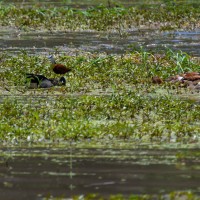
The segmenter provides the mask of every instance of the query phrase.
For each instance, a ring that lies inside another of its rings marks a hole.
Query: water
[[[199,149],[194,148],[184,148],[174,149],[172,148],[156,149],[146,146],[130,146],[122,149],[106,147],[100,148],[92,148],[74,147],[69,145],[61,148],[51,147],[52,148],[40,147],[35,147],[29,148],[25,147],[5,148],[0,149],[1,156],[0,179],[1,188],[0,186],[1,199],[41,199],[50,195],[53,197],[70,197],[74,195],[82,195],[90,193],[98,193],[107,198],[111,194],[115,194],[120,193],[126,196],[133,194],[165,194],[176,190],[180,191],[189,190],[200,195],[200,183],[199,158],[194,156],[199,153]]]
[[[8,1],[3,1],[5,5],[6,4],[10,4],[10,3],[14,4],[18,6],[27,6],[31,7],[32,5],[36,5],[41,6],[39,5],[46,6],[58,6],[56,7],[66,6],[78,8],[85,8],[93,6],[102,5],[108,6],[110,1],[112,5],[114,3],[118,5],[129,6],[137,6],[152,5],[152,3],[151,1],[139,0],[130,1],[122,0],[113,1],[105,0],[92,0],[94,1],[88,0],[83,0],[85,1],[79,0],[59,0],[55,1],[47,0],[26,0],[16,0],[18,1],[10,0],[6,0]],[[157,4],[155,3],[154,3],[155,5]]]
[[[118,0],[114,1],[110,0],[83,0],[85,1],[79,0],[59,0],[55,1],[49,0],[5,0],[1,1],[5,4],[10,4],[10,3],[14,4],[18,6],[29,6],[31,7],[33,5],[44,6],[68,6],[78,8],[84,8],[88,7],[95,6],[102,4],[106,6],[110,5],[109,4],[113,5],[112,4],[127,6],[142,6],[142,7],[146,6],[146,7],[150,6],[154,5],[152,6],[160,5],[161,3],[165,3],[165,1],[160,1],[151,0],[153,1],[139,0],[130,1],[124,0]],[[176,1],[176,3],[190,3],[194,4],[199,5],[199,1],[197,0],[179,0],[181,1]]]
[[[24,32],[14,29],[1,29],[0,34],[0,51],[4,51],[12,53],[17,53],[24,49],[31,54],[44,53],[57,50],[60,52],[74,52],[78,51],[101,52],[106,52],[109,54],[119,54],[139,49],[142,47],[148,51],[152,51],[159,52],[168,48],[175,50],[181,50],[188,53],[190,55],[200,57],[200,30],[190,31],[186,32],[163,32],[159,33],[153,30],[140,30],[129,31],[126,37],[120,37],[118,33],[90,32],[91,31],[72,32],[74,31],[64,32],[57,32],[53,33],[43,32]]]

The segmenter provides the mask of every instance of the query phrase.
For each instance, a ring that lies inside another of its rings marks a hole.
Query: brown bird
[[[152,83],[156,84],[160,84],[164,82],[163,81],[160,77],[155,76],[153,77],[152,78]]]
[[[53,70],[56,74],[66,74],[66,73],[71,71],[71,69],[62,64],[60,64],[56,63],[56,62],[53,56],[51,55],[49,56],[48,57],[51,62],[51,66]]]
[[[198,72],[189,72],[185,73],[181,76],[183,76],[183,80],[193,81],[198,80],[200,80],[200,73]]]

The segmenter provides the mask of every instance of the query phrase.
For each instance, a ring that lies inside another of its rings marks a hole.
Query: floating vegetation
[[[1,120],[0,126],[1,132],[0,138],[5,141],[10,141],[14,142],[23,141],[39,142],[39,141],[60,139],[65,140],[72,139],[76,140],[88,138],[108,138],[139,139],[145,141],[155,140],[160,141],[175,141],[198,140],[200,131],[199,120],[200,105],[193,100],[181,98],[182,94],[191,94],[192,91],[180,88],[174,84],[165,83],[161,85],[153,85],[151,81],[151,76],[159,76],[164,79],[172,75],[179,73],[180,69],[184,71],[199,71],[199,62],[185,53],[181,52],[176,53],[168,49],[164,54],[160,55],[139,51],[122,55],[123,56],[86,53],[74,56],[63,55],[56,55],[56,59],[71,68],[72,72],[65,77],[67,81],[66,86],[56,87],[48,89],[43,89],[31,90],[25,87],[25,73],[39,73],[49,76],[55,76],[49,65],[48,59],[43,56],[30,56],[25,52],[12,56],[5,54],[1,54],[1,66],[2,70],[1,75],[1,88],[2,92],[0,108]]]
[[[44,29],[53,31],[60,30],[94,30],[101,31],[112,30],[117,31],[122,35],[124,30],[138,28],[150,28],[162,30],[192,29],[200,28],[200,7],[196,5],[185,4],[179,3],[181,4],[166,3],[159,6],[137,7],[131,7],[127,8],[118,6],[108,6],[102,5],[82,10],[83,9],[76,9],[68,7],[17,7],[13,5],[8,5],[0,4],[0,26],[14,26],[23,29],[31,28],[34,29]]]

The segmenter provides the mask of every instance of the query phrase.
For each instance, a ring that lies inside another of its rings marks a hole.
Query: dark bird
[[[66,74],[66,73],[71,71],[71,69],[62,64],[56,63],[56,62],[53,56],[52,55],[48,56],[48,57],[51,62],[51,66],[53,70],[56,74]]]
[[[41,75],[34,74],[30,73],[26,73],[26,77],[27,81],[25,82],[36,83],[38,84],[45,80],[48,80],[45,76]]]
[[[61,86],[66,84],[66,81],[64,77],[62,77],[59,79],[49,79],[42,75],[27,73],[26,76],[26,85],[27,83],[29,84],[29,88],[33,89],[36,88],[49,88],[55,86]]]
[[[59,86],[66,85],[66,79],[63,77],[62,77],[59,79],[51,78],[49,79],[54,86]]]

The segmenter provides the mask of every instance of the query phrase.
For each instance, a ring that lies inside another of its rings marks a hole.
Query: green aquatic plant
[[[8,5],[0,4],[0,25],[5,26],[12,26],[27,30],[28,29],[44,29],[52,31],[59,30],[88,30],[88,29],[100,31],[115,30],[123,37],[127,35],[127,29],[144,26],[150,28],[163,30],[188,29],[199,28],[199,6],[195,6],[191,4],[179,4],[177,3],[173,5],[169,4],[163,4],[164,6],[133,7],[126,8],[121,6],[115,6],[109,7],[104,5],[100,5],[96,7],[91,7],[83,10],[66,7],[19,7],[12,5]]]
[[[56,56],[56,60],[64,64],[72,69],[72,72],[67,76],[68,82],[67,87],[62,89],[65,91],[82,91],[80,90],[88,91],[92,89],[101,89],[110,88],[115,90],[118,88],[123,87],[127,84],[133,88],[137,88],[139,83],[148,88],[147,82],[151,81],[151,76],[159,76],[162,78],[166,78],[173,75],[189,71],[199,71],[199,62],[183,52],[174,52],[168,49],[166,52],[160,55],[142,51],[135,51],[131,53],[124,54],[123,56],[100,54],[80,55],[75,56],[61,55]],[[2,70],[1,74],[4,80],[6,87],[13,86],[19,86],[18,89],[24,89],[20,86],[24,85],[25,79],[25,74],[28,73],[42,74],[49,78],[55,76],[50,66],[48,59],[44,56],[29,55],[25,52],[22,52],[15,56],[4,54],[2,54],[1,64]]]
[[[190,100],[181,99],[180,95],[186,92],[174,84],[175,90],[171,89],[171,85],[167,84],[159,85],[152,85],[151,80],[151,76],[158,76],[165,78],[178,73],[176,68],[179,61],[179,53],[182,57],[182,52],[178,53],[167,51],[161,55],[149,53],[151,52],[131,52],[123,55],[123,56],[92,53],[73,56],[62,54],[55,54],[57,60],[69,66],[72,70],[72,74],[66,76],[67,82],[66,86],[56,87],[45,90],[45,89],[32,90],[25,86],[25,72],[42,74],[50,78],[55,76],[50,67],[48,59],[43,56],[28,55],[25,51],[14,56],[3,53],[1,56],[2,60],[1,65],[2,70],[1,75],[2,94],[7,95],[2,97],[0,107],[1,120],[0,127],[2,131],[1,139],[8,142],[15,141],[29,141],[54,140],[59,137],[65,140],[71,139],[78,140],[88,138],[109,138],[138,139],[146,141],[151,140],[164,140],[181,141],[187,138],[198,138],[199,131],[199,113],[200,109],[199,105]],[[187,55],[181,66],[184,71],[188,70],[189,65],[191,71],[199,71],[199,61],[195,60]],[[2,85],[6,82],[6,87]]]
[[[9,140],[13,137],[19,139],[25,139],[29,136],[31,136],[33,141],[37,141],[41,137],[52,140],[56,138],[70,139],[99,138],[109,137],[110,138],[143,138],[166,139],[170,140],[173,136],[177,140],[181,140],[185,137],[197,135],[199,134],[198,118],[199,106],[197,105],[193,106],[185,101],[175,100],[171,97],[162,97],[149,100],[148,97],[139,96],[134,93],[122,94],[108,97],[84,96],[75,99],[72,97],[66,101],[65,97],[59,98],[59,100],[52,97],[52,100],[48,100],[48,107],[45,105],[46,99],[41,100],[37,103],[32,99],[28,101],[23,100],[23,105],[18,101],[5,101],[1,106],[1,116],[3,116],[1,120],[2,139]],[[8,108],[12,103],[12,112],[8,112]],[[190,110],[186,114],[185,110]],[[152,104],[148,104],[150,100]]]
[[[175,52],[170,49],[168,49],[167,52],[167,56],[174,61],[176,65],[174,69],[178,74],[183,73],[187,71],[192,71],[192,67],[194,64],[194,62],[192,61],[190,56],[186,53],[181,51],[177,52]]]

